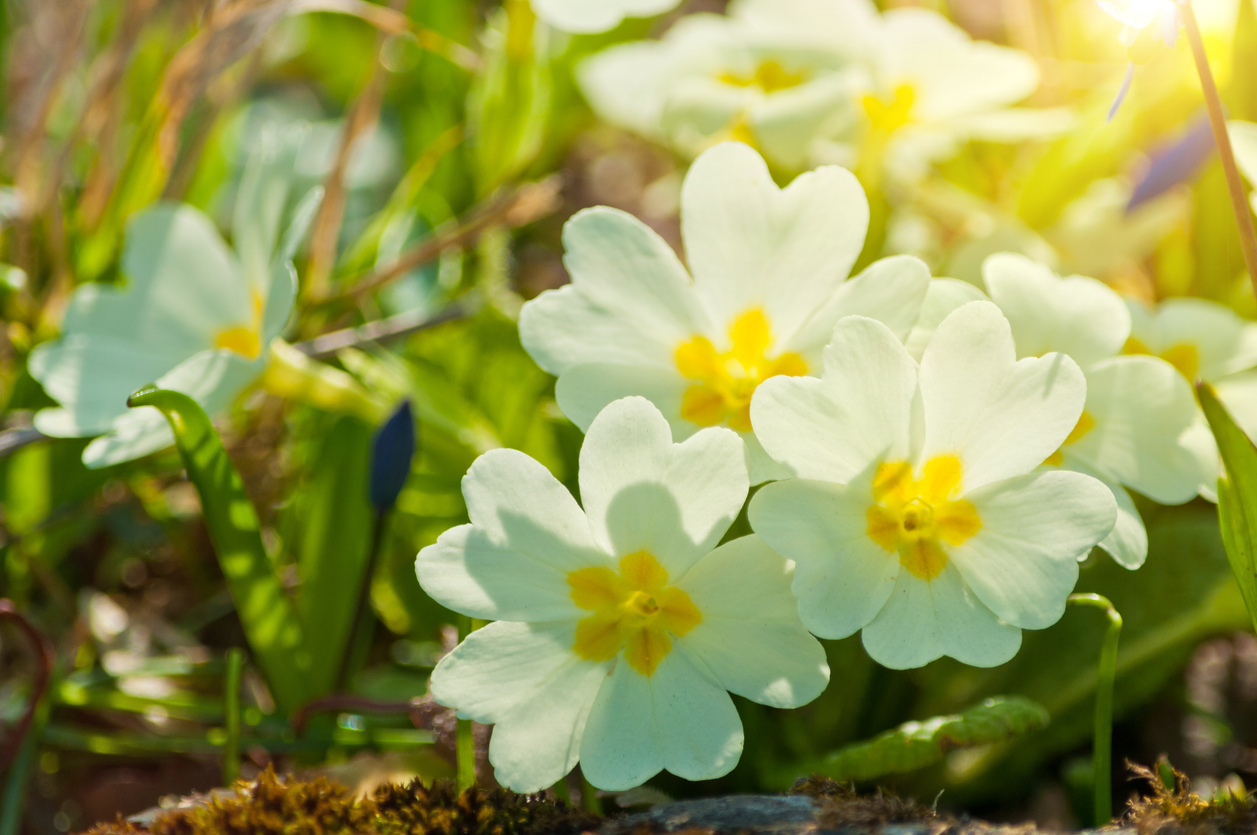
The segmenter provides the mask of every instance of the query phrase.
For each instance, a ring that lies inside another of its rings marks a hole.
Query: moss
[[[1151,796],[1132,801],[1122,822],[1136,828],[1140,835],[1154,835],[1173,832],[1185,835],[1211,835],[1218,832],[1245,835],[1257,831],[1257,803],[1252,796],[1241,797],[1230,794],[1207,800],[1192,792],[1190,781],[1186,775],[1170,766],[1163,757],[1159,762],[1157,771],[1128,762],[1128,766],[1137,777],[1147,781],[1154,792]],[[1168,775],[1164,781],[1158,772]],[[1166,785],[1166,781],[1174,783],[1172,788]]]
[[[596,817],[535,795],[521,795],[502,789],[472,788],[459,794],[452,781],[439,781],[427,788],[417,780],[407,785],[386,785],[369,798],[357,800],[343,787],[324,778],[307,781],[281,778],[268,769],[257,781],[237,783],[235,792],[210,798],[203,804],[162,814],[146,828],[123,821],[95,826],[87,835],[326,835],[565,835],[571,835],[598,825]]]
[[[918,823],[935,821],[939,818],[934,811],[911,799],[903,799],[879,789],[874,795],[859,795],[852,785],[839,783],[829,778],[815,775],[798,781],[788,793],[814,798],[819,804],[818,821],[823,829],[841,829],[849,826],[854,827],[871,828],[890,823]]]

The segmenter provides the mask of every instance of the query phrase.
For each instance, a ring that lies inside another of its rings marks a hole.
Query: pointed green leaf
[[[150,406],[159,409],[168,420],[174,432],[176,444],[189,477],[200,496],[204,521],[254,657],[267,679],[276,702],[287,713],[311,698],[310,654],[303,643],[301,625],[262,542],[259,519],[242,483],[208,417],[195,400],[183,394],[150,386],[135,392],[127,403],[132,408]]]
[[[302,581],[298,605],[307,644],[317,648],[311,672],[312,687],[321,695],[334,689],[342,656],[353,631],[358,597],[369,562],[373,516],[367,483],[371,455],[372,427],[357,418],[340,416],[318,447],[310,481],[299,496],[299,565]]]
[[[868,780],[889,774],[913,771],[937,763],[952,749],[980,746],[1004,741],[1046,726],[1049,720],[1048,712],[1035,702],[1019,697],[995,697],[958,715],[936,717],[923,721],[909,722],[865,742],[847,746],[818,759],[791,767],[790,779],[819,773],[837,780]]]
[[[1199,399],[1212,429],[1225,467],[1226,476],[1218,480],[1218,510],[1221,533],[1227,556],[1249,613],[1257,626],[1257,553],[1253,535],[1257,528],[1257,448],[1235,423],[1210,386],[1202,383],[1197,386]]]

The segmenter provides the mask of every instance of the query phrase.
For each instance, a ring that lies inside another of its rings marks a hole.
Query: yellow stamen
[[[805,71],[792,72],[786,69],[776,60],[769,59],[764,61],[750,75],[741,75],[731,72],[725,72],[718,77],[721,82],[738,87],[756,87],[769,94],[801,85],[809,79]]]
[[[1123,354],[1134,355],[1153,355],[1158,356],[1174,367],[1190,382],[1195,383],[1199,375],[1200,358],[1197,346],[1187,343],[1177,343],[1159,354],[1154,354],[1146,344],[1132,336],[1127,341],[1123,349]]]
[[[610,661],[623,649],[629,667],[644,675],[651,675],[671,649],[671,636],[682,637],[702,621],[701,614],[684,591],[668,585],[668,573],[651,554],[641,551],[621,557],[618,573],[610,567],[588,567],[569,573],[567,578],[573,601],[579,607],[593,612],[578,623],[573,648],[577,655],[587,660]]]
[[[889,553],[898,553],[901,565],[915,576],[928,581],[938,576],[947,565],[947,555],[943,544],[960,545],[980,531],[981,523],[975,508],[970,502],[954,497],[960,486],[962,473],[961,462],[955,455],[941,455],[926,462],[919,479],[915,477],[908,462],[883,462],[874,475],[872,490],[874,503],[867,510],[867,534]]]
[[[895,89],[889,101],[872,94],[863,96],[861,103],[869,119],[872,133],[882,135],[888,135],[909,124],[913,121],[912,111],[915,103],[915,90],[910,84],[902,84]]]
[[[1059,449],[1047,457],[1043,463],[1054,466],[1061,466],[1063,462],[1063,451],[1064,447],[1076,442],[1086,435],[1095,427],[1096,423],[1094,419],[1088,412],[1084,411],[1074,427],[1067,436]]]
[[[738,317],[729,327],[730,351],[722,353],[704,336],[695,336],[675,349],[674,360],[682,376],[696,382],[685,391],[680,412],[685,419],[704,427],[725,424],[737,431],[751,431],[749,408],[752,396],[760,383],[773,376],[803,376],[808,370],[806,362],[796,353],[786,352],[770,360],[766,355],[773,341],[769,322],[761,309],[754,308]]]
[[[224,329],[218,332],[214,342],[215,348],[234,352],[250,360],[258,359],[262,349],[260,332],[265,308],[265,300],[254,291],[251,298],[253,309],[252,321],[250,325],[240,325]]]

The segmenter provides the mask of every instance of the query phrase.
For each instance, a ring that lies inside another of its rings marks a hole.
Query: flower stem
[[[1226,177],[1229,193],[1239,229],[1240,240],[1246,267],[1257,295],[1257,236],[1255,232],[1250,209],[1227,130],[1225,113],[1207,57],[1203,40],[1197,20],[1189,0],[1177,0],[1200,80],[1211,125]]]
[[[1112,813],[1111,780],[1111,761],[1113,698],[1118,646],[1123,619],[1108,599],[1096,594],[1075,594],[1068,597],[1068,604],[1097,608],[1105,611],[1110,623],[1103,640],[1098,664],[1094,726],[1093,757],[1095,824],[1098,829],[1110,823]]]
[[[596,792],[595,788],[584,775],[582,770],[580,774],[581,782],[581,799],[582,807],[587,811],[600,816],[603,814],[602,803]]]
[[[241,715],[240,694],[241,676],[244,659],[243,649],[236,647],[228,651],[224,689],[226,741],[224,745],[222,760],[222,786],[231,787],[239,777],[241,742]]]

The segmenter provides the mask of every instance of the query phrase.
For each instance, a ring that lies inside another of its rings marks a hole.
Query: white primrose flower
[[[797,18],[810,18],[807,0],[790,0],[778,15],[743,20],[733,4],[730,16],[700,14],[683,17],[659,40],[639,41],[612,47],[580,63],[577,75],[583,93],[600,118],[671,147],[691,158],[721,140],[735,139],[755,146],[773,165],[792,172],[810,168],[819,136],[850,131],[858,117],[854,108],[864,69],[856,59],[864,50],[877,14],[866,0],[835,0],[827,4],[832,19],[817,21],[810,28],[789,25]]]
[[[726,142],[707,151],[691,166],[681,193],[682,232],[689,273],[662,238],[628,214],[601,206],[578,214],[564,227],[565,261],[572,284],[525,303],[519,321],[522,344],[543,369],[559,377],[556,394],[562,412],[584,430],[609,402],[633,394],[654,401],[680,441],[706,426],[729,426],[745,438],[752,484],[785,473],[763,454],[753,435],[748,405],[757,386],[769,377],[815,374],[836,320],[856,312],[884,321],[901,338],[914,326],[930,279],[926,265],[907,256],[880,260],[855,279],[846,279],[860,252],[868,222],[868,203],[853,174],[832,166],[801,175],[785,190],[776,187],[762,158],[746,145]]]
[[[670,11],[680,4],[680,0],[531,0],[532,7],[537,16],[554,28],[574,34],[591,34],[605,32],[614,28],[627,17],[650,17]]]
[[[418,579],[429,596],[455,611],[496,622],[474,632],[438,664],[429,683],[433,697],[465,718],[495,725],[488,754],[499,782],[517,791],[537,791],[558,781],[578,763],[592,784],[606,790],[628,790],[664,769],[691,781],[719,777],[734,768],[743,748],[743,728],[728,692],[774,707],[797,707],[819,696],[830,677],[823,649],[802,625],[790,586],[794,567],[754,534],[717,545],[741,509],[750,485],[737,436],[727,429],[709,428],[676,445],[659,410],[639,397],[610,404],[590,426],[580,454],[579,483],[584,510],[542,465],[516,450],[493,450],[477,459],[462,483],[471,523],[448,531],[417,556]]]
[[[1175,42],[1180,24],[1179,13],[1175,0],[1097,0],[1098,7],[1111,17],[1119,21],[1126,27],[1122,36],[1123,43],[1129,44],[1135,40],[1139,32],[1156,23],[1158,24],[1157,34],[1162,41],[1171,45]]]
[[[836,143],[859,142],[864,165],[875,165],[902,180],[922,176],[930,164],[953,156],[966,141],[1014,142],[1058,136],[1070,127],[1074,119],[1067,109],[1014,108],[1038,88],[1041,74],[1032,56],[1019,50],[973,39],[937,12],[916,8],[900,8],[884,12],[872,57],[871,83],[858,102],[865,116],[861,136],[836,138]]]
[[[34,424],[45,435],[56,437],[96,437],[84,451],[83,462],[94,469],[134,459],[174,444],[173,434],[165,418],[155,408],[127,409],[128,395],[147,382],[190,395],[211,415],[225,409],[240,391],[259,376],[267,365],[268,348],[287,323],[296,296],[296,275],[290,260],[316,208],[319,192],[313,191],[303,200],[281,244],[279,224],[303,130],[268,139],[260,151],[252,155],[241,182],[233,223],[236,252],[227,247],[208,216],[186,204],[160,203],[137,214],[129,221],[121,264],[123,287],[92,283],[78,287],[70,297],[59,340],[38,346],[29,357],[29,371],[62,406],[38,412]]]
[[[863,629],[862,642],[874,661],[897,669],[918,667],[944,655],[975,666],[995,666],[1012,658],[1020,647],[1022,629],[1043,629],[1059,620],[1078,575],[1078,560],[1112,530],[1116,511],[1111,492],[1099,481],[1075,472],[1037,470],[1041,461],[1058,449],[1082,413],[1087,387],[1077,363],[1060,353],[1017,361],[1009,324],[992,303],[976,300],[957,309],[938,326],[919,365],[885,325],[863,317],[847,317],[836,326],[821,378],[775,378],[761,386],[752,403],[752,419],[768,453],[795,469],[800,477],[763,486],[749,505],[752,527],[772,548],[796,563],[794,587],[804,625],[821,638],[843,638]]]
[[[1127,302],[1131,320],[1131,334],[1123,348],[1125,354],[1157,356],[1174,366],[1190,384],[1200,380],[1211,384],[1238,424],[1251,436],[1257,435],[1257,323],[1243,319],[1231,309],[1220,304],[1199,298],[1171,298],[1161,302],[1153,309],[1133,299]],[[1214,500],[1215,481],[1221,470],[1212,436],[1202,411],[1198,409],[1197,441],[1215,463],[1207,472],[1201,494]]]
[[[1238,121],[1230,121],[1228,125],[1228,132],[1230,136],[1236,161],[1238,166],[1251,185],[1257,183],[1257,123]],[[1255,212],[1257,212],[1257,190],[1250,197]]]
[[[1079,276],[1061,278],[1045,266],[1019,255],[1002,253],[989,257],[982,267],[988,293],[1009,320],[1019,357],[1032,357],[1056,350],[1073,358],[1087,375],[1087,406],[1059,450],[1046,457],[1045,465],[1084,472],[1102,480],[1113,491],[1118,507],[1118,523],[1101,545],[1118,563],[1133,570],[1143,564],[1147,554],[1147,532],[1126,487],[1137,491],[1164,505],[1180,504],[1191,499],[1213,480],[1209,474],[1216,472],[1216,454],[1200,416],[1192,389],[1168,362],[1149,356],[1121,356],[1132,327],[1126,304],[1113,290],[1095,279]]]

